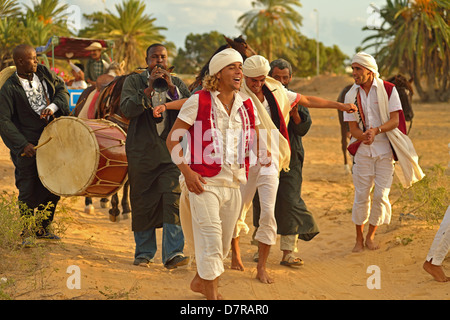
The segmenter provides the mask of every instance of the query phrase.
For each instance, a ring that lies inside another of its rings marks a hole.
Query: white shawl
[[[260,125],[258,127],[260,134],[261,143],[266,146],[268,151],[271,152],[272,158],[278,154],[279,164],[279,170],[289,171],[290,160],[291,154],[289,142],[280,132],[274,124],[266,109],[256,96],[248,87],[244,81],[240,89],[251,98],[257,110],[258,117],[260,121]],[[287,128],[289,121],[290,103],[285,93],[284,88],[280,82],[270,77],[266,77],[266,85],[273,93],[277,101],[283,115]],[[276,133],[275,140],[273,140],[272,133]],[[264,129],[266,134],[261,131]]]

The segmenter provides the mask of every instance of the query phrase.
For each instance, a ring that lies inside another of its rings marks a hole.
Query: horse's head
[[[120,76],[125,74],[125,68],[124,70],[125,65],[125,61],[123,61],[120,63],[113,61],[109,66],[109,67],[106,71],[106,73],[115,77],[116,76]]]
[[[414,92],[412,85],[413,79],[407,80],[402,74],[398,74],[386,80],[392,83],[396,86],[401,102],[406,122],[407,121],[412,121],[414,114],[412,107],[412,99]]]
[[[249,57],[257,54],[254,49],[251,48],[247,43],[242,36],[241,34],[238,38],[233,39],[233,40],[225,36],[224,37],[226,41],[230,47],[236,50],[242,55],[244,60]]]
[[[249,57],[257,54],[245,41],[241,35],[233,40],[225,36],[224,37],[227,43],[227,44],[219,47],[213,54],[207,62],[202,68],[197,76],[195,81],[188,87],[191,92],[200,86],[206,74],[208,73],[209,63],[212,57],[219,52],[226,49],[231,47],[239,52],[243,58],[243,61]]]
[[[98,91],[101,91],[113,81],[115,77],[112,75],[107,73],[99,76],[96,81],[96,86]]]

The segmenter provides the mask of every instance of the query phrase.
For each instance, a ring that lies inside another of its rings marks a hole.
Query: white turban
[[[209,66],[209,73],[211,76],[216,74],[222,70],[225,67],[233,63],[238,62],[243,63],[243,59],[241,54],[237,51],[236,50],[231,48],[228,48],[214,55],[210,61]]]
[[[359,52],[354,56],[352,60],[352,64],[357,63],[366,68],[374,73],[377,78],[380,76],[378,70],[378,66],[376,61],[371,55],[364,52]]]
[[[267,76],[270,70],[270,65],[267,59],[262,56],[258,55],[254,55],[246,59],[243,65],[243,71],[244,75],[248,77],[252,77]]]

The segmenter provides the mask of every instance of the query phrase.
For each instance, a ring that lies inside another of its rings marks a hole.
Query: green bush
[[[445,168],[439,165],[436,165],[426,172],[426,176],[420,181],[416,183],[409,188],[403,188],[401,184],[395,185],[400,191],[400,195],[398,199],[391,204],[397,208],[396,211],[404,214],[405,215],[412,215],[432,223],[440,222],[442,219],[450,202],[450,177],[445,174]]]

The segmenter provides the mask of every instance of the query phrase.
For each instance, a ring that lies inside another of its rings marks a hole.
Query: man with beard
[[[126,143],[126,150],[128,162],[128,174],[130,185],[130,199],[132,210],[132,227],[136,244],[134,265],[147,266],[153,261],[157,249],[156,236],[156,228],[163,228],[162,251],[162,260],[166,268],[170,269],[187,264],[188,258],[183,255],[184,243],[184,236],[181,228],[179,214],[179,203],[180,189],[178,179],[181,172],[172,161],[165,143],[168,134],[178,114],[178,111],[169,110],[160,118],[154,118],[153,109],[158,102],[152,97],[158,96],[166,101],[172,101],[189,97],[190,93],[186,85],[178,78],[172,75],[166,70],[168,56],[166,48],[161,44],[153,44],[147,48],[146,59],[148,66],[144,72],[128,76],[123,86],[120,108],[125,116],[130,119]],[[164,79],[167,85],[167,91],[157,94],[154,87],[155,82]]]

